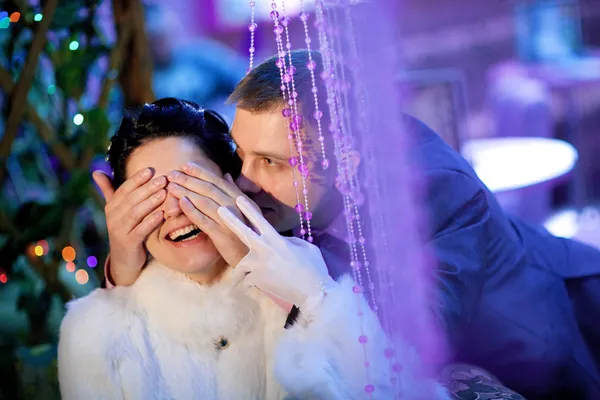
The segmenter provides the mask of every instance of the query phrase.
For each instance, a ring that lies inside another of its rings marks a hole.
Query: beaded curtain
[[[402,372],[402,363],[412,355],[397,354],[394,342],[399,338],[409,342],[423,361],[423,374],[433,374],[433,366],[443,361],[443,345],[431,309],[437,304],[433,297],[432,265],[421,237],[422,214],[417,206],[423,192],[417,171],[409,164],[410,134],[402,123],[400,89],[396,81],[398,60],[392,29],[398,14],[397,1],[386,0],[365,4],[343,0],[331,1],[317,0],[309,6],[301,1],[301,12],[293,18],[286,14],[285,0],[271,0],[269,24],[260,28],[273,30],[277,47],[277,66],[280,71],[282,97],[287,105],[281,115],[289,121],[290,164],[295,170],[293,184],[296,190],[298,219],[301,227],[300,233],[309,243],[313,241],[311,222],[311,206],[308,202],[306,182],[310,175],[306,160],[306,141],[303,118],[311,115],[318,139],[320,161],[314,168],[337,168],[337,187],[343,198],[350,266],[355,282],[354,293],[364,295],[379,318],[390,339],[385,354],[392,372],[392,382],[397,398],[402,398],[398,377]],[[294,48],[320,51],[320,67],[311,57],[306,66],[311,74],[313,102],[302,106],[311,108],[311,112],[301,114],[295,86],[294,74],[296,70],[290,53]],[[258,28],[254,1],[250,1],[250,29],[249,70],[254,66],[254,35]],[[302,23],[305,43],[295,44],[290,43],[289,26]],[[364,174],[353,174],[350,153],[359,152]],[[367,398],[372,397],[375,388],[368,383],[364,390]],[[369,381],[369,359],[348,361],[363,363]],[[319,103],[318,90],[326,90],[326,104]],[[365,346],[369,338],[361,334],[357,339],[357,345]],[[348,311],[363,315],[357,300],[357,309]],[[335,160],[328,160],[327,154],[335,154]],[[332,143],[333,149],[326,149],[326,143]]]

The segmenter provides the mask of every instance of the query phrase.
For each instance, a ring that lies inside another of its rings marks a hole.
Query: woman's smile
[[[207,234],[202,231],[198,226],[190,222],[189,219],[184,217],[185,220],[175,224],[168,221],[165,224],[162,230],[168,232],[163,235],[164,242],[172,246],[178,248],[184,248],[191,247],[210,240]]]
[[[177,248],[184,248],[194,246],[199,244],[203,242],[206,242],[210,240],[208,236],[204,232],[197,230],[197,233],[190,237],[179,241],[173,241],[167,237],[166,240],[167,243]]]

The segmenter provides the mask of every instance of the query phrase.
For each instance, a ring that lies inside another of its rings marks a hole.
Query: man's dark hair
[[[229,173],[235,178],[239,175],[241,168],[241,162],[235,154],[231,139],[228,134],[229,129],[227,124],[219,114],[213,111],[205,110],[195,103],[189,101],[172,98],[165,98],[145,105],[140,109],[128,109],[117,131],[111,139],[111,144],[107,154],[109,162],[114,174],[113,179],[113,184],[116,190],[125,180],[126,163],[134,150],[153,140],[174,137],[187,138],[195,144],[213,161],[217,164],[224,173]]]
[[[242,109],[252,112],[259,112],[271,111],[276,108],[286,105],[281,92],[281,77],[279,68],[276,64],[278,57],[273,56],[251,70],[238,84],[228,99],[228,103],[233,104]],[[311,116],[314,110],[311,73],[308,66],[310,60],[308,49],[291,51],[292,64],[295,69],[294,78],[294,83],[300,104],[304,106],[303,111],[307,120],[315,121]],[[314,72],[320,110],[327,116],[326,92],[322,81],[321,74],[323,70],[321,53],[314,51],[310,51],[310,56],[316,65]],[[286,54],[286,63],[290,59]]]

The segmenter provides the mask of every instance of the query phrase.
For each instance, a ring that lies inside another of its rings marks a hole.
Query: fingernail
[[[192,169],[194,165],[194,164],[190,162],[185,164],[184,164],[182,168],[183,169],[186,171],[188,171]]]
[[[227,172],[224,176],[225,178],[228,182],[233,184],[234,182],[232,176],[228,173]]]
[[[151,174],[151,170],[148,168],[146,168],[142,171],[142,175],[145,177],[149,177]]]
[[[167,182],[165,182],[165,178],[166,177],[162,176],[157,178],[154,180],[154,185],[158,187],[163,185]]]
[[[170,171],[168,175],[169,180],[177,180],[177,179],[179,176],[180,175],[178,171]]]

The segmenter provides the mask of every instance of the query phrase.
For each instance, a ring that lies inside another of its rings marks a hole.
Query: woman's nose
[[[165,218],[169,218],[176,217],[182,214],[182,211],[179,205],[178,199],[169,193],[168,192],[163,208]]]

